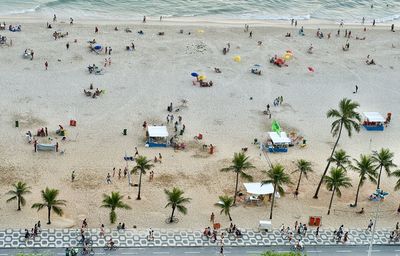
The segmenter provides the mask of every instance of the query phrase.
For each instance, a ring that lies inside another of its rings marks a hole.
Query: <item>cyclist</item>
[[[112,239],[111,237],[110,239],[107,243],[108,250],[109,249],[111,249],[109,250],[114,249],[114,244],[115,244]]]
[[[305,249],[304,248],[304,247],[303,243],[300,239],[296,245],[296,249],[301,250]]]

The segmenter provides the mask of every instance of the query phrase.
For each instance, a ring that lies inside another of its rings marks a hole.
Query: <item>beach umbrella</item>
[[[272,123],[271,128],[273,131],[279,134],[281,132],[281,128],[279,124],[275,119]]]
[[[308,67],[308,69],[310,72],[314,72],[315,71],[312,67]]]
[[[283,57],[284,60],[288,60],[292,59],[292,57],[293,55],[289,53],[286,53]]]
[[[200,33],[204,33],[204,30],[200,29],[198,29],[197,32]]]
[[[93,49],[98,50],[102,49],[102,46],[98,44],[95,44],[93,47]]]
[[[237,56],[234,56],[233,60],[236,62],[240,62],[241,61],[241,57],[239,55],[235,55]]]
[[[202,75],[198,76],[198,79],[201,80],[205,80],[206,78],[206,76],[205,75]]]
[[[192,72],[191,75],[193,77],[198,77],[199,76],[198,73],[194,72]]]

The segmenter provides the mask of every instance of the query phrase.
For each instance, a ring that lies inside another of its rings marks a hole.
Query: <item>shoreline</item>
[[[218,18],[211,16],[204,16],[202,17],[164,17],[162,21],[155,17],[147,17],[147,22],[143,23],[141,19],[112,19],[106,20],[87,18],[74,18],[74,24],[91,25],[117,25],[121,24],[138,25],[182,26],[193,25],[221,26],[222,25],[232,27],[241,27],[247,24],[256,27],[264,27],[266,28],[271,27],[294,28],[300,29],[301,26],[311,26],[308,28],[315,28],[319,27],[330,28],[339,26],[339,21],[336,22],[332,20],[314,19],[306,19],[298,20],[298,27],[291,26],[290,20],[272,19],[265,20],[261,19],[228,19]],[[52,22],[52,18],[47,19],[44,17],[22,16],[0,16],[0,22],[19,22],[35,24],[36,23],[41,23]],[[376,23],[375,28],[380,28],[384,27],[386,28],[392,24],[396,26],[400,25],[400,20],[394,20],[390,21]],[[348,23],[344,22],[345,27],[354,28],[373,27],[370,23],[363,24],[355,22],[350,22]],[[68,25],[69,21],[68,19],[59,19],[58,24],[64,24]]]

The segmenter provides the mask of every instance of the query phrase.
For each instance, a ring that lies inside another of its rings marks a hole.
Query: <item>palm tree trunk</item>
[[[51,211],[51,207],[48,207],[48,220],[47,224],[51,224],[51,218],[50,220]]]
[[[381,164],[378,178],[377,185],[377,189],[381,188],[380,187],[381,174],[382,172],[383,167]]]
[[[174,214],[175,210],[175,207],[172,207],[172,211],[170,219],[170,223],[174,222],[173,221]]]
[[[140,170],[139,178],[139,182],[138,187],[139,185],[138,189],[138,193],[137,200],[141,200],[141,194],[140,196],[141,192],[141,186],[142,174],[142,170]]]
[[[299,179],[298,182],[296,190],[295,194],[296,193],[297,196],[298,192],[301,180],[302,175],[302,171],[300,171]]]
[[[270,219],[272,219],[273,213],[273,209],[275,198],[276,188],[276,184],[274,184],[274,190],[272,198],[271,206],[270,215]]]
[[[238,187],[239,172],[238,174],[237,172],[236,179],[235,189],[234,200],[233,205],[236,205],[236,198]]]
[[[19,195],[17,198],[18,205],[18,209],[16,210],[20,211],[21,209],[20,204],[21,206],[21,201]]]
[[[334,189],[333,189],[331,197],[328,211],[327,215],[331,214],[330,213],[331,208],[333,200],[334,195],[336,188],[335,186]]]
[[[318,196],[320,188],[323,182],[325,176],[329,168],[331,162],[329,159],[327,165],[326,167],[321,178],[314,196],[313,197],[313,198],[318,199]],[[330,157],[328,158],[331,159],[335,151],[338,144],[339,140],[340,139],[343,125],[343,122],[341,122],[339,131],[338,136],[338,137],[332,151]]]
[[[360,187],[361,187],[361,181],[362,177],[361,176],[357,189],[356,196],[354,206],[353,204],[354,207],[357,206],[358,199]]]
[[[230,213],[228,213],[229,220],[232,222],[232,219]]]

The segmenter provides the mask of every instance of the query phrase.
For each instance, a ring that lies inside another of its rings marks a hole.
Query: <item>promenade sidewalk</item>
[[[131,229],[116,231],[118,230],[106,230],[105,237],[99,237],[99,229],[88,229],[85,234],[85,238],[92,238],[94,247],[104,247],[108,239],[112,238],[117,247],[155,247],[178,246],[216,246],[220,244],[220,235],[217,242],[211,242],[209,238],[203,236],[200,230],[196,231],[190,230],[154,229],[154,240],[148,241],[147,238],[148,230],[143,230]],[[80,238],[80,231],[77,229],[44,229],[36,238],[25,241],[23,229],[4,229],[0,231],[0,248],[49,247],[65,247],[78,246],[78,242]],[[242,230],[243,238],[236,238],[232,235],[225,235],[224,242],[224,246],[260,246],[283,245],[289,245],[288,241],[283,239],[279,231],[276,230],[269,232],[247,229]],[[315,237],[314,231],[309,231],[302,239],[305,245],[336,245],[337,243],[334,239],[333,230],[321,230],[318,238]],[[345,244],[350,245],[365,245],[369,243],[371,235],[370,231],[359,229],[349,230],[349,241]],[[389,244],[389,230],[377,230],[375,236],[374,244]]]

